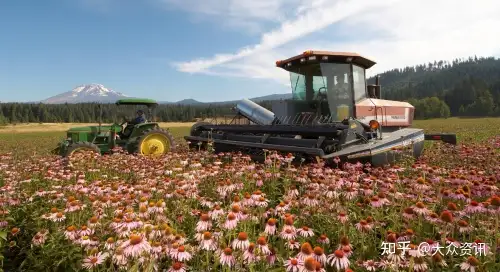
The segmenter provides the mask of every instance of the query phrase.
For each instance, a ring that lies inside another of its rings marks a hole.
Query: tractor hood
[[[71,128],[66,132],[71,133],[97,133],[99,130],[99,126],[85,126],[81,127],[77,127]],[[102,125],[101,128],[101,132],[109,132],[113,127],[116,133],[117,131],[117,133],[121,131],[121,129],[119,125]]]

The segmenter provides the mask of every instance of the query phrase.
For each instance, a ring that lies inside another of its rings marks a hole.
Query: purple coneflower
[[[286,267],[286,271],[289,272],[300,272],[304,270],[304,261],[301,260],[296,258],[290,258],[284,262],[284,266]]]
[[[232,248],[237,249],[243,250],[247,249],[250,244],[250,243],[248,240],[248,236],[246,232],[240,232],[237,237],[237,239],[233,240],[232,244]]]
[[[83,260],[83,265],[82,263],[83,268],[90,270],[96,267],[101,264],[108,258],[109,254],[107,253],[97,252],[99,253],[95,254],[89,256]]]
[[[129,240],[125,241],[121,246],[124,250],[124,255],[128,257],[136,257],[140,255],[144,252],[148,252],[152,249],[151,248],[150,244],[147,242],[143,236],[133,234],[135,235],[130,235],[130,236]]]
[[[338,270],[340,271],[341,270],[347,269],[350,263],[346,256],[345,257],[344,251],[340,250],[335,250],[333,254],[328,255],[327,259],[327,263],[334,267]]]

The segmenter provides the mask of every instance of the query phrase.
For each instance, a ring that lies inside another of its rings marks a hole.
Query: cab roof
[[[276,66],[287,70],[288,67],[300,65],[304,63],[311,63],[311,61],[318,63],[352,63],[360,66],[366,69],[371,67],[376,64],[376,62],[360,55],[356,53],[348,52],[316,51],[318,50],[308,50],[299,55],[289,58],[285,60],[279,60],[276,62]]]
[[[138,105],[155,106],[159,104],[154,100],[152,99],[142,98],[124,98],[126,99],[121,99],[116,101],[116,105]]]

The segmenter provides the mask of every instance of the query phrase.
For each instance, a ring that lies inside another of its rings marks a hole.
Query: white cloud
[[[369,72],[370,74],[408,65],[413,65],[441,59],[449,60],[459,57],[465,57],[473,55],[488,56],[500,54],[500,1],[482,0],[467,1],[463,0],[407,0],[403,1],[393,0],[378,1],[368,0],[315,0],[311,1],[294,1],[295,9],[292,17],[282,23],[278,28],[262,33],[259,43],[242,48],[234,53],[218,53],[209,58],[203,58],[174,64],[179,71],[191,73],[202,73],[223,76],[236,76],[263,79],[273,79],[280,83],[287,83],[287,74],[274,66],[275,60],[292,56],[309,49],[340,51],[353,51],[371,58],[378,62]],[[337,31],[330,36],[341,33],[348,33],[356,40],[328,40],[328,31],[333,28]],[[313,39],[309,34],[324,30],[321,40]],[[263,18],[272,18],[272,12],[280,12],[272,8]],[[240,4],[256,0],[239,0]],[[273,1],[267,0],[271,2],[283,4],[283,0]]]

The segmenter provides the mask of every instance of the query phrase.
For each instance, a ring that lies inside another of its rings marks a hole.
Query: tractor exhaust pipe
[[[237,113],[245,117],[251,121],[259,125],[271,125],[277,123],[277,119],[274,113],[261,106],[254,102],[250,100],[245,98],[236,105],[236,109]]]

